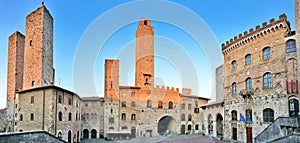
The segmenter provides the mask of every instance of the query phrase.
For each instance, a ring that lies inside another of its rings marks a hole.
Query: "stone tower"
[[[24,67],[23,86],[23,90],[28,89],[34,87],[44,86],[52,84],[54,81],[53,57],[53,19],[46,7],[42,4],[43,5],[34,11],[26,17],[26,36],[25,40],[24,59]]]
[[[300,0],[294,0],[294,10],[295,20],[296,36],[296,43],[297,53],[298,69],[298,81],[300,81],[300,77],[299,74],[300,76],[299,70],[300,72],[300,63],[299,65],[300,59],[300,49],[299,51],[300,47]],[[299,83],[298,87],[300,85]],[[300,105],[299,108],[300,110]]]
[[[112,130],[107,127],[112,127],[115,129],[113,130],[118,130],[119,116],[119,60],[105,60],[105,88],[104,86],[105,94],[105,99],[106,105],[105,103],[104,118],[104,125],[107,125],[104,130],[106,131],[110,130]]]
[[[154,29],[151,25],[151,21],[149,19],[141,18],[136,33],[136,76],[135,83],[137,87],[142,87],[140,88],[149,87],[153,87],[154,85]]]
[[[15,92],[22,89],[23,83],[23,75],[24,55],[24,48],[25,36],[19,32],[18,31],[14,33],[8,38],[8,56],[7,77],[7,119],[6,126],[9,132],[14,130],[13,129],[14,123],[13,118],[15,106],[13,105],[17,102],[15,98]]]

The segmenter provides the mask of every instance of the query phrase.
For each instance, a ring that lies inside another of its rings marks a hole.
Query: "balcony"
[[[241,90],[239,94],[242,96],[244,97],[242,98],[250,97],[254,94],[254,90],[252,89],[250,90],[244,89],[242,90]]]

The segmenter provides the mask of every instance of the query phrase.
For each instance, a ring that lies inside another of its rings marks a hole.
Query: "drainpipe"
[[[43,89],[43,111],[42,124],[42,130],[44,130],[44,122],[45,118],[44,120],[45,114],[45,89]]]

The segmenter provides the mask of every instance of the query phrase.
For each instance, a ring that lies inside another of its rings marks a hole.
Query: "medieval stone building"
[[[136,33],[136,69],[135,86],[119,86],[119,60],[105,60],[105,96],[104,119],[104,132],[105,136],[116,139],[132,138],[145,136],[148,137],[162,135],[167,133],[174,134],[199,133],[202,119],[202,113],[198,107],[207,103],[209,99],[191,95],[191,89],[182,89],[182,93],[179,93],[179,89],[175,88],[154,86],[154,29],[151,25],[151,21],[142,17],[139,23]]]
[[[225,75],[224,100],[224,139],[252,142],[254,138],[260,134],[263,130],[280,117],[297,117],[299,111],[298,90],[297,61],[295,32],[290,30],[290,25],[285,14],[279,16],[279,20],[271,19],[269,23],[265,22],[261,26],[259,25],[231,39],[221,46],[224,57],[224,71]]]

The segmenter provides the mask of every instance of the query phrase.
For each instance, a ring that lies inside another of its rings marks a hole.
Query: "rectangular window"
[[[30,115],[30,121],[34,121],[34,114],[32,112]]]
[[[68,99],[68,104],[71,105],[72,105],[72,98],[70,96]]]
[[[31,104],[35,103],[34,102],[34,96],[31,96]]]

